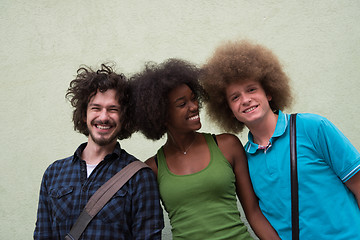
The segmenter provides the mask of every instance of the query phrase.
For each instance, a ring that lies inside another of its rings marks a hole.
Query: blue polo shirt
[[[298,113],[297,118],[297,140],[299,195],[299,215],[300,239],[360,239],[360,210],[354,196],[344,183],[360,170],[360,154],[345,136],[327,119],[318,115],[305,113]],[[290,115],[279,112],[278,120],[275,131],[270,141],[270,147],[265,150],[253,142],[253,136],[249,132],[248,141],[245,147],[249,168],[250,175],[255,192],[259,199],[259,204],[262,211],[282,239],[291,239],[291,204],[289,123]]]

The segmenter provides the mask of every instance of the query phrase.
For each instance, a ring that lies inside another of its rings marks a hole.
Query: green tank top
[[[237,205],[235,181],[235,176],[231,166],[220,150],[210,134],[203,133],[209,148],[211,156],[210,162],[206,168],[196,173],[187,175],[176,175],[170,172],[167,166],[163,150],[161,147],[157,152],[158,166],[158,181],[161,198],[166,211],[168,212],[172,230],[173,239],[200,240],[207,240],[224,239],[235,240],[252,239],[245,226],[240,219],[240,214]]]

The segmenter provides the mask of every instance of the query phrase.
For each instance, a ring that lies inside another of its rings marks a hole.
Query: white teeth
[[[105,126],[97,125],[96,127],[103,130],[110,129],[110,126]]]
[[[251,111],[255,109],[256,109],[256,107],[252,107],[244,111],[246,113]]]
[[[194,120],[199,119],[199,115],[195,115],[197,116],[190,117],[189,120]]]

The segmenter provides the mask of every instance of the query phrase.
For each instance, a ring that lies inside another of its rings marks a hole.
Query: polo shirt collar
[[[279,110],[278,114],[278,118],[275,130],[272,137],[270,139],[270,144],[272,145],[275,138],[279,137],[284,134],[286,129],[288,125],[288,120],[289,122],[287,115],[283,113]],[[253,136],[251,132],[249,132],[248,135],[248,141],[246,145],[245,151],[250,154],[254,154],[259,148],[259,145],[253,142]]]

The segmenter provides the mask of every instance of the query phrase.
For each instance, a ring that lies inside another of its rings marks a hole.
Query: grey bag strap
[[[71,229],[69,233],[65,236],[65,240],[75,240],[79,239],[81,235],[86,228],[89,223],[95,216],[112,197],[138,170],[148,167],[145,163],[137,160],[129,164],[116,174],[98,189],[92,196],[89,200],[84,209]]]
[[[291,165],[290,163],[291,169],[291,207],[292,229],[292,240],[298,240],[299,238],[299,217],[298,194],[298,185],[297,162],[297,158],[296,135],[296,115],[298,114],[291,114],[290,117],[290,155]]]

